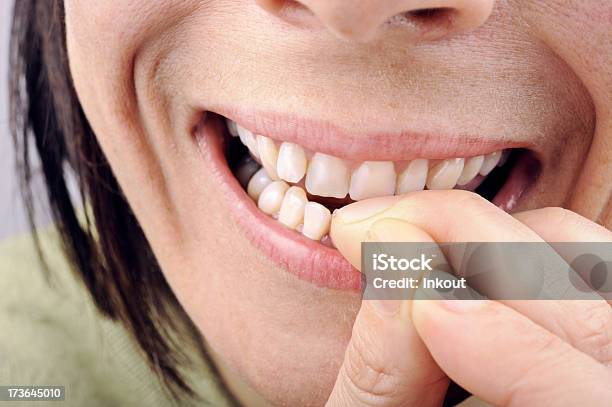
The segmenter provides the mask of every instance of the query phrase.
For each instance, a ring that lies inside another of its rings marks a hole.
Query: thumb
[[[327,404],[329,406],[392,406],[401,405],[438,406],[442,404],[448,384],[448,379],[435,362],[419,337],[410,319],[411,301],[366,299],[362,304],[354,325],[351,339],[346,350],[345,357]],[[344,256],[354,261],[355,254],[352,250],[355,240],[363,240],[386,242],[395,240],[400,241],[431,241],[430,237],[419,229],[405,222],[390,219],[374,223],[363,236],[352,233],[344,233],[342,224],[337,224],[334,242]],[[399,227],[390,227],[389,222],[400,222]],[[391,235],[389,231],[398,231]]]
[[[343,363],[326,406],[375,406],[379,407],[404,405],[437,406],[441,405],[448,385],[448,379],[438,367],[419,338],[409,319],[409,301],[391,300],[364,300],[354,325],[351,339],[347,348]]]

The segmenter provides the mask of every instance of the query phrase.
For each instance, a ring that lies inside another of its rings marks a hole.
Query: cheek
[[[185,174],[203,174],[176,179],[175,198],[183,233],[176,237],[181,242],[166,256],[160,256],[165,275],[179,300],[205,338],[208,344],[233,371],[238,373],[250,386],[267,397],[287,405],[306,405],[311,402],[308,395],[329,393],[351,332],[352,324],[360,303],[360,294],[323,289],[300,280],[276,266],[255,250],[234,223],[226,198],[220,194],[209,174],[201,172],[201,157],[183,160]],[[156,253],[165,251],[156,247]],[[314,380],[313,372],[319,372]]]
[[[119,118],[125,123],[119,134],[130,132],[128,125],[136,123],[139,115],[133,93],[134,87],[133,68],[140,49],[152,38],[159,38],[178,24],[181,19],[201,6],[200,1],[194,0],[127,0],[119,2],[111,1],[65,0],[66,34],[70,66],[75,85],[84,109],[96,133],[101,135],[112,134],[107,131],[117,120],[107,120],[119,114],[127,113]],[[112,129],[116,134],[118,129]]]

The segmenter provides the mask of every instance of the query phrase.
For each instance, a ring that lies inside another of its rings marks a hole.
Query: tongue
[[[470,191],[475,191],[486,178],[485,176],[480,175],[476,177],[472,180],[472,181],[465,185],[461,186],[457,185],[454,189],[458,189]]]

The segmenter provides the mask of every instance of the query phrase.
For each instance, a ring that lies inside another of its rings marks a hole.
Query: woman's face
[[[510,172],[509,178],[478,176],[465,187],[471,190],[484,179],[495,193],[494,202],[510,211],[562,205],[610,226],[605,210],[612,188],[612,46],[610,28],[612,5],[608,0],[442,0],[360,0],[256,0],[137,0],[121,1],[65,0],[70,67],[85,112],[175,294],[221,360],[249,386],[272,402],[290,405],[323,403],[333,385],[360,301],[359,277],[327,242],[312,241],[263,213],[244,191],[228,168],[227,159],[234,164],[245,149],[226,152],[223,145],[239,143],[229,136],[222,116],[277,142],[292,141],[304,149],[286,145],[275,170],[287,179],[298,180],[304,173],[302,150],[311,164],[305,179],[309,199],[333,208],[348,202],[328,197],[349,195],[356,198],[393,193],[410,159],[430,159],[426,166],[406,173],[405,188],[419,188],[419,178],[433,188],[451,189],[470,162],[482,170],[483,160],[468,158],[507,150],[512,158],[494,173]],[[310,204],[311,237],[325,233],[325,209]],[[294,189],[293,205],[288,204],[283,218],[287,224],[298,224],[304,197]],[[266,168],[273,168],[276,146],[261,138],[255,148]],[[279,181],[266,192],[267,212],[276,212],[285,187]],[[360,165],[367,160],[393,162],[371,167]],[[445,4],[431,13],[415,11],[435,5]],[[252,163],[241,167],[241,174],[251,175]]]

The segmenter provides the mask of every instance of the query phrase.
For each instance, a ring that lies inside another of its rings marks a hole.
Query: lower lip
[[[228,206],[238,226],[253,245],[279,266],[303,280],[318,286],[335,289],[357,291],[361,290],[362,275],[336,250],[309,239],[283,226],[275,220],[261,212],[244,191],[227,166],[223,149],[222,126],[216,121],[210,121],[196,129],[196,137],[205,165],[209,166],[211,176],[217,181],[219,190],[231,204]]]
[[[209,174],[217,181],[219,190],[232,205],[228,206],[238,226],[252,244],[280,267],[295,275],[300,279],[318,286],[341,290],[360,291],[362,287],[362,275],[336,249],[325,246],[283,226],[277,221],[261,212],[245,192],[229,169],[225,158],[221,124],[217,121],[208,121],[198,126],[195,136],[205,165],[209,166]],[[531,157],[519,160],[506,183],[492,202],[506,211],[512,210],[529,185],[537,166],[537,161]]]

